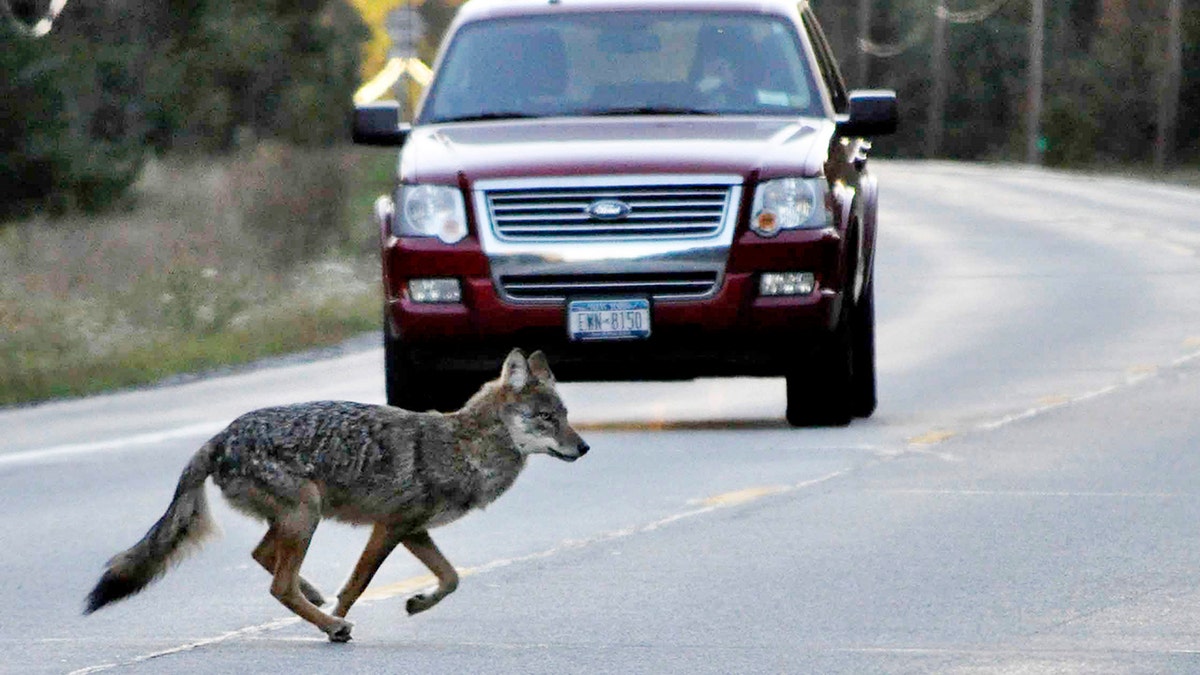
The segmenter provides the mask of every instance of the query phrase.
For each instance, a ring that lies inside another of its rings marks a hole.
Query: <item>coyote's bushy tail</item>
[[[108,561],[105,572],[87,598],[84,614],[89,614],[106,605],[137,593],[166,572],[173,563],[177,562],[215,530],[207,504],[204,482],[212,470],[213,446],[209,443],[196,453],[182,473],[173,498],[165,513],[135,545]]]

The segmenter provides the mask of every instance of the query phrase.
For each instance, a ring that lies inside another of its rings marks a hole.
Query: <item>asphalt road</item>
[[[0,412],[0,672],[677,673],[791,672],[898,673],[1200,673],[1200,191],[1121,180],[951,164],[876,163],[883,187],[877,297],[881,407],[875,417],[840,430],[787,429],[781,380],[707,380],[690,383],[563,385],[573,417],[594,450],[574,465],[536,457],[513,490],[491,507],[434,533],[463,576],[458,592],[424,615],[405,617],[404,598],[430,581],[403,550],[390,559],[350,618],[356,624],[353,643],[338,646],[294,619],[268,593],[269,578],[249,559],[262,527],[212,500],[224,534],[144,593],[85,618],[79,611],[106,558],[137,540],[163,511],[183,463],[205,438],[243,411],[265,405],[320,398],[382,400],[381,352],[374,347],[179,385]],[[337,590],[366,540],[366,531],[328,523],[319,528],[304,573],[329,594]]]

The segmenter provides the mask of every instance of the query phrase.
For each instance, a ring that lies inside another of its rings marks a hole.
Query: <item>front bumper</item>
[[[708,298],[689,300],[651,300],[651,336],[643,340],[574,343],[567,338],[566,302],[512,302],[498,292],[487,257],[473,237],[452,246],[428,239],[391,239],[385,243],[383,258],[389,334],[400,339],[418,368],[494,376],[511,348],[546,351],[560,380],[641,380],[693,378],[703,376],[778,376],[821,344],[836,325],[842,303],[840,234],[831,230],[787,232],[769,241],[746,232],[734,243],[719,288]],[[759,273],[796,269],[816,272],[818,286],[809,296],[759,297]],[[419,304],[409,299],[405,288],[410,277],[453,277],[462,281],[462,302],[452,304]]]

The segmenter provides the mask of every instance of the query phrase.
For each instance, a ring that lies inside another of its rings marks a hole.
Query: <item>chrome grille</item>
[[[645,296],[657,299],[675,299],[707,296],[715,291],[719,275],[715,272],[682,272],[673,273],[582,274],[578,275],[504,275],[500,281],[505,295],[516,300],[559,300],[575,296]]]
[[[720,231],[729,201],[731,186],[719,184],[693,184],[695,185],[649,186],[562,187],[490,190],[486,194],[487,208],[496,233],[501,239],[512,240],[585,239],[592,238],[684,238],[713,236]],[[616,201],[628,206],[628,213],[611,219],[593,217],[588,211],[589,206],[606,201]]]

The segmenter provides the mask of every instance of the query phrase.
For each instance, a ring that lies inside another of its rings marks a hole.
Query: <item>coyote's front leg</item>
[[[430,609],[458,587],[458,575],[452,564],[447,560],[433,542],[427,531],[417,533],[405,536],[401,541],[407,549],[433,572],[439,582],[438,586],[432,593],[415,595],[409,598],[406,604],[406,611],[411,615]]]
[[[335,617],[345,617],[351,607],[363,592],[387,557],[401,540],[402,535],[398,530],[383,523],[376,523],[365,548],[351,575],[338,594],[338,602],[333,612]]]

